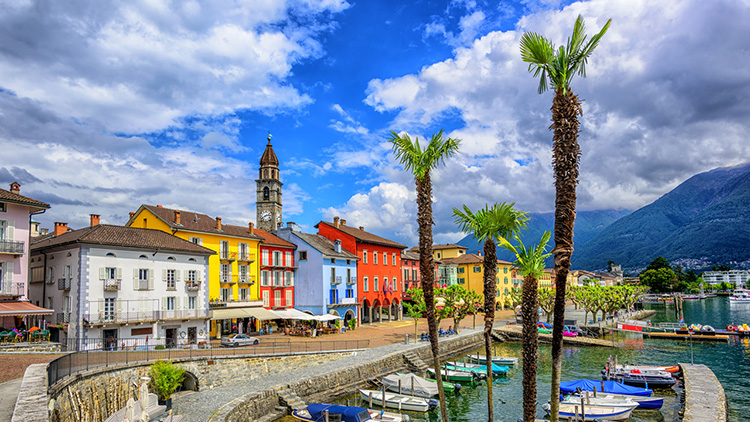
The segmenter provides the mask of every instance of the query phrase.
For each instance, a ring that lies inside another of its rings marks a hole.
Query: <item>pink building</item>
[[[13,328],[20,324],[22,316],[33,315],[43,315],[45,310],[35,310],[27,305],[28,287],[29,250],[30,236],[30,216],[44,212],[50,206],[46,203],[20,195],[20,185],[16,181],[10,185],[10,190],[0,189],[0,304],[0,328]]]

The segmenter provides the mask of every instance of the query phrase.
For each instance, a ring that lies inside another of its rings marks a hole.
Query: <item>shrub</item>
[[[167,348],[163,345],[156,345],[155,347],[154,345],[154,350],[164,350]]]
[[[160,361],[155,362],[150,368],[151,382],[151,387],[159,397],[160,400],[166,400],[170,398],[172,393],[180,386],[184,378],[184,369],[174,365],[168,361]]]
[[[356,320],[354,319],[350,319],[348,322],[348,326],[349,330],[354,330],[356,327]]]

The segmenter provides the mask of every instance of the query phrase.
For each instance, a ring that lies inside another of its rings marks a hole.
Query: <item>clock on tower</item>
[[[256,208],[256,218],[258,228],[268,231],[276,230],[282,222],[282,194],[281,189],[283,184],[280,182],[279,163],[271,144],[271,136],[269,132],[268,141],[265,150],[260,160],[259,179],[256,180],[257,191]]]

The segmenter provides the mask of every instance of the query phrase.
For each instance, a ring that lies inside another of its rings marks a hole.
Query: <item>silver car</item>
[[[256,345],[259,343],[259,339],[255,337],[252,337],[246,334],[233,334],[228,336],[221,339],[221,345],[225,347],[236,347],[241,346]]]

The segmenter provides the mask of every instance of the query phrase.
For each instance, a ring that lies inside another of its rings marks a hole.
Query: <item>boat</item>
[[[629,409],[633,410],[638,407],[638,403],[633,400],[603,396],[581,396],[569,395],[564,397],[560,402],[562,404],[580,405],[582,401],[587,408],[591,406],[598,407],[611,407]]]
[[[444,369],[443,367],[440,371],[442,379],[449,381],[456,382],[463,382],[472,383],[479,378],[480,374],[473,372],[467,372]],[[434,368],[428,368],[427,371],[431,376],[435,377],[435,372]]]
[[[313,403],[302,409],[297,409],[292,411],[292,416],[297,419],[308,422],[327,422],[335,420],[343,422],[360,422],[371,421],[394,422],[407,422],[411,419],[406,415],[402,415],[394,413],[378,411],[355,406],[347,406],[317,403]]]
[[[729,298],[730,303],[735,303],[750,302],[750,290],[742,289],[735,289],[732,294]]]
[[[619,372],[612,369],[610,371],[602,370],[602,375],[603,379],[613,379],[616,381],[621,382],[627,385],[649,387],[647,386],[667,388],[673,386],[677,381],[671,374],[665,371],[651,370],[642,370],[635,369],[628,372]]]
[[[678,374],[681,370],[679,365],[664,366],[648,365],[619,364],[614,366],[615,370],[619,372],[629,372],[633,370],[637,370],[642,371],[651,370],[662,371],[667,372],[671,374]],[[608,366],[605,366],[605,372],[608,368]]]
[[[609,380],[580,379],[578,380],[568,381],[560,383],[560,389],[562,394],[571,394],[579,391],[588,391],[593,392],[594,390],[608,394],[623,394],[632,396],[649,397],[653,396],[653,391],[649,389],[630,386],[617,382]]]
[[[381,380],[382,384],[389,390],[401,394],[408,394],[420,397],[428,398],[439,395],[439,391],[435,380],[429,380],[410,373],[404,374],[397,373],[383,377]],[[451,391],[458,392],[462,385],[443,382],[444,391]]]
[[[574,418],[581,418],[581,413],[584,412],[583,421],[598,421],[602,420],[619,421],[623,421],[628,420],[633,409],[628,408],[605,406],[594,406],[586,407],[582,410],[580,405],[566,404],[561,403],[559,407],[559,415],[561,419]],[[544,404],[543,408],[547,413],[551,412],[549,404]],[[576,409],[579,411],[576,416]]]
[[[437,407],[438,401],[434,399],[425,398],[383,391],[373,390],[359,390],[360,396],[363,400],[371,401],[372,405],[382,406],[385,400],[385,407],[394,409],[419,412],[426,412]]]
[[[479,379],[483,379],[487,377],[486,368],[478,369],[480,368],[471,368],[464,366],[459,366],[452,364],[447,363],[442,367],[451,371],[462,372],[466,373],[473,374]]]
[[[462,385],[459,383],[453,383],[446,381],[448,380],[443,380],[442,382],[444,391],[457,393],[461,391]],[[425,378],[425,380],[431,383],[437,384],[437,380],[435,379]]]
[[[661,409],[665,400],[661,397],[650,396],[652,397],[639,396],[623,394],[603,393],[596,393],[596,398],[603,398],[625,400],[631,400],[637,403],[639,409]],[[583,392],[577,392],[571,397],[583,397]],[[589,392],[589,398],[593,397],[593,393]]]
[[[452,369],[459,370],[467,369],[471,371],[475,371],[480,372],[486,374],[487,372],[486,364],[481,364],[461,362],[456,362],[452,364],[451,363],[445,364],[454,367],[452,368],[448,367],[448,369]],[[490,365],[493,375],[500,375],[507,374],[510,368],[507,366],[498,365],[493,363]]]
[[[684,300],[699,300],[703,298],[701,295],[683,295],[682,298]]]
[[[501,365],[514,365],[518,364],[519,359],[515,357],[492,356],[492,361],[494,364]],[[476,354],[478,355],[469,355],[468,358],[473,362],[481,364],[486,364],[486,355],[482,355]]]

